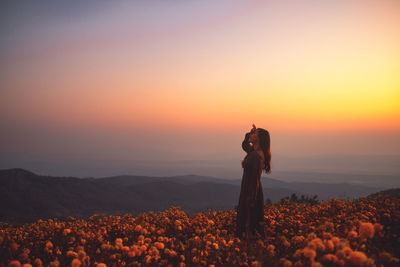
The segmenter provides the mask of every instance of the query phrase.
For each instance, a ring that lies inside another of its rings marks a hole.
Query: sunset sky
[[[230,178],[242,178],[241,160],[245,155],[240,143],[253,124],[268,130],[271,136],[272,172],[288,170],[331,171],[361,173],[400,173],[400,72],[400,1],[390,1],[210,1],[162,0],[157,1],[1,1],[0,6],[0,148],[0,168],[24,167],[42,174],[55,175],[100,176],[126,174],[155,175],[159,176],[189,174],[207,175]]]

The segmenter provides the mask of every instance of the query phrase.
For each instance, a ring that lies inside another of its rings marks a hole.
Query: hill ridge
[[[136,214],[151,210],[157,211],[165,209],[172,205],[181,206],[186,212],[191,213],[204,210],[210,207],[214,207],[222,210],[234,208],[238,201],[240,190],[240,180],[226,180],[204,176],[170,176],[162,177],[140,176],[120,176],[97,178],[60,177],[56,176],[40,175],[21,168],[0,170],[0,221],[27,221],[39,218],[48,218],[56,216],[72,216],[86,218],[96,212],[101,212],[113,215],[124,213]],[[262,182],[265,200],[269,199],[275,202],[294,193],[307,196],[318,195],[321,201],[330,197],[344,198],[348,197],[353,198],[369,195],[383,189],[337,184],[286,182],[263,177]]]

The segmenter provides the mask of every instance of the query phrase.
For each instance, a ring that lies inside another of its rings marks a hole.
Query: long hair
[[[260,146],[264,154],[264,158],[265,158],[263,170],[268,174],[271,172],[271,160],[270,141],[270,135],[268,131],[264,129],[260,128],[257,128],[259,141]]]

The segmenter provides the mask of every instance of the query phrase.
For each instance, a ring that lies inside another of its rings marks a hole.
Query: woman
[[[261,128],[256,128],[254,124],[250,132],[246,133],[244,141],[242,143],[242,148],[248,153],[242,162],[242,167],[244,168],[241,186],[241,189],[237,211],[237,224],[236,235],[240,237],[245,233],[248,236],[255,233],[255,229],[262,236],[264,236],[264,228],[262,223],[264,218],[263,206],[264,202],[263,191],[260,179],[263,169],[266,173],[270,173],[271,167],[270,137],[269,132]]]

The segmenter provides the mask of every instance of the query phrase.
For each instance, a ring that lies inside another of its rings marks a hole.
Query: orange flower
[[[322,257],[322,261],[334,263],[337,263],[338,261],[338,259],[336,255],[330,254],[326,254]]]
[[[271,244],[267,246],[267,250],[270,252],[273,252],[275,250],[275,246]]]
[[[321,263],[317,262],[313,262],[311,265],[311,267],[322,267]]]
[[[304,248],[302,252],[304,256],[310,260],[310,261],[314,261],[314,260],[316,256],[316,252],[315,250],[308,247]]]
[[[316,238],[314,239],[308,243],[308,247],[314,250],[324,251],[325,249],[325,247],[321,239],[320,238]]]
[[[283,267],[292,267],[292,265],[293,265],[291,261],[286,259],[287,258],[281,258],[280,261],[280,265]]]
[[[251,264],[252,267],[257,267],[262,265],[257,261],[252,261]]]
[[[140,248],[142,252],[146,251],[147,250],[147,246],[145,245],[141,245]]]
[[[64,229],[63,231],[63,235],[69,235],[67,234],[71,233],[71,229]]]
[[[374,227],[375,232],[379,232],[379,231],[383,230],[383,225],[379,224],[380,223],[376,223],[375,222]]]
[[[337,246],[339,244],[340,240],[338,237],[332,237],[332,239],[331,239],[335,246]]]
[[[344,246],[343,251],[345,255],[345,256],[349,256],[353,251],[350,247],[345,247]]]
[[[55,260],[50,262],[49,266],[52,267],[59,267],[60,266],[60,262],[56,259]]]
[[[43,264],[40,258],[36,258],[34,261],[34,265],[38,267],[42,267],[43,265]]]
[[[164,243],[160,242],[155,242],[154,244],[156,248],[162,250],[160,249],[164,249],[165,245],[164,247]]]
[[[367,222],[368,223],[361,223],[359,229],[360,237],[363,238],[372,238],[374,235],[375,231],[374,227],[371,223]]]
[[[304,240],[305,239],[304,236],[300,235],[300,236],[295,235],[297,236],[295,236],[291,239],[292,243],[297,244],[301,244]]]
[[[53,248],[53,245],[51,241],[47,241],[46,244],[46,248],[49,249]]]
[[[82,263],[79,259],[75,258],[76,259],[73,259],[71,263],[71,267],[80,267]]]
[[[152,260],[151,256],[150,255],[146,255],[148,256],[145,256],[144,261],[146,264],[150,264]]]
[[[116,246],[122,246],[123,242],[122,238],[116,238],[115,242]]]
[[[76,252],[69,250],[68,252],[67,250],[66,256],[69,257],[74,257],[74,258],[78,257],[78,254]]]
[[[11,261],[8,265],[8,267],[21,267],[21,263],[17,260],[15,260]]]
[[[192,258],[192,262],[196,264],[199,263],[199,259],[195,256]]]
[[[332,251],[334,250],[335,246],[332,240],[325,240],[325,245],[327,249],[327,250]]]
[[[216,251],[217,249],[218,251],[219,247],[218,243],[213,243],[213,246]]]
[[[355,266],[362,266],[363,264],[367,259],[366,255],[362,252],[358,251],[355,251],[350,254],[350,262]]]
[[[358,236],[357,232],[353,231],[349,231],[348,235],[346,236],[350,239],[353,239],[357,237]]]
[[[367,267],[389,265],[397,266],[400,262],[398,258],[385,251],[391,249],[390,245],[400,240],[396,231],[400,217],[396,211],[400,209],[400,198],[380,198],[376,199],[362,198],[357,200],[322,202],[316,205],[307,205],[292,203],[270,204],[264,207],[265,230],[267,234],[265,238],[257,239],[250,244],[244,240],[233,238],[235,227],[234,223],[237,215],[236,210],[200,212],[188,217],[180,208],[174,207],[162,212],[148,212],[139,215],[135,218],[130,215],[118,216],[96,216],[89,219],[79,219],[63,222],[56,220],[40,220],[20,226],[14,225],[0,225],[0,246],[8,248],[7,256],[2,261],[6,262],[6,266],[43,267],[40,257],[52,262],[45,264],[51,267],[61,266],[57,259],[63,259],[76,266],[95,266],[99,267],[139,265],[176,266],[194,265],[215,266],[225,265],[258,267],[264,264],[279,262],[279,266],[309,267],[331,266],[362,266]],[[377,236],[380,242],[364,242]],[[100,259],[105,263],[98,263],[93,259]],[[251,256],[257,255],[257,260]],[[270,220],[276,224],[269,224]],[[358,250],[353,252],[352,247]]]
[[[132,258],[136,256],[136,254],[134,250],[130,250],[128,253],[128,257]]]

